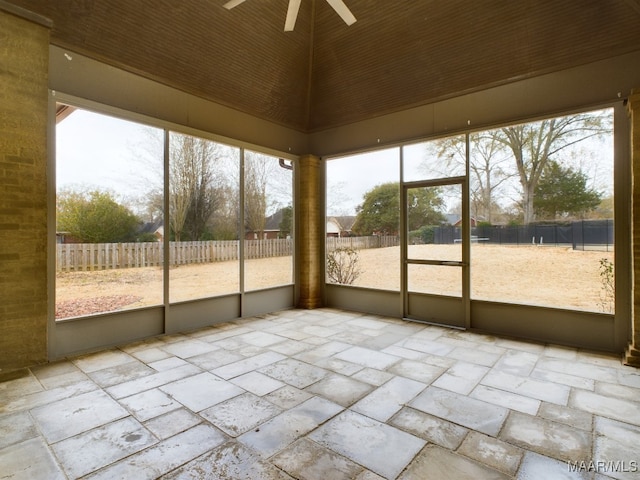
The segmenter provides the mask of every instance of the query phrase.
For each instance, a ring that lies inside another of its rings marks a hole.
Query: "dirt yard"
[[[513,302],[603,312],[600,258],[606,258],[613,262],[613,252],[577,251],[563,247],[474,245],[472,247],[472,299],[478,299]],[[56,318],[63,318],[101,312],[161,304],[163,292],[162,271],[160,267],[87,272],[61,273],[56,276]],[[170,301],[175,302],[235,292],[239,289],[238,261],[176,267],[170,270]],[[354,285],[381,289],[400,290],[400,250],[398,246],[378,249],[360,250],[359,256],[362,273]],[[414,265],[409,270],[409,291],[460,295],[461,268]],[[292,273],[291,256],[246,261],[245,269],[245,289],[250,290],[291,283]],[[451,260],[459,259],[460,245],[430,245],[410,248],[412,257]]]
[[[473,244],[471,250],[471,299],[500,301],[602,312],[601,298],[602,286],[600,274],[600,258],[606,258],[613,263],[613,252],[591,251],[580,251],[565,247],[509,246]],[[353,285],[400,290],[400,269],[389,267],[400,263],[400,253],[399,246],[381,249],[360,251],[362,274]],[[411,265],[409,271],[409,291],[450,295],[461,295],[461,268],[455,267]],[[460,260],[460,247],[455,245],[411,246],[410,253],[411,258],[450,260]]]

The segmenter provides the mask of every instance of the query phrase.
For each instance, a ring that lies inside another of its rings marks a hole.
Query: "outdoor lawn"
[[[472,299],[501,301],[603,312],[603,293],[600,260],[605,258],[613,262],[613,252],[573,250],[567,247],[535,246],[509,246],[474,244],[472,248]],[[56,277],[56,318],[63,318],[107,311],[162,304],[162,268],[146,267],[86,272],[58,273]],[[174,302],[237,292],[239,283],[238,261],[227,261],[174,267],[170,271],[170,300]],[[359,250],[360,275],[353,285],[364,287],[392,290],[400,290],[400,247],[383,248]],[[291,283],[291,256],[251,260],[245,263],[246,291]],[[449,294],[460,292],[460,269],[455,267],[425,267],[413,267],[410,277],[410,291]],[[459,252],[459,245],[425,245],[410,247],[424,258],[456,259],[455,252]]]

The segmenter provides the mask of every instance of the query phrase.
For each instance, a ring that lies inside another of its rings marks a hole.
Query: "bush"
[[[327,254],[327,265],[326,270],[329,281],[333,283],[350,285],[354,283],[359,276],[361,272],[359,268],[359,254],[357,250],[349,247],[340,247]]]
[[[601,291],[600,300],[600,305],[604,313],[614,313],[615,297],[615,289],[614,266],[613,262],[612,262],[606,258],[601,258],[599,262],[600,266]]]

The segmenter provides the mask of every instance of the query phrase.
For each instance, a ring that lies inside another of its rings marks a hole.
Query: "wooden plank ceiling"
[[[324,0],[303,0],[294,32],[283,32],[288,0],[249,0],[229,11],[221,7],[227,0],[9,0],[53,20],[52,43],[196,95],[304,132],[317,131],[536,75],[640,50],[640,4],[635,0],[344,0],[358,21],[348,27]]]

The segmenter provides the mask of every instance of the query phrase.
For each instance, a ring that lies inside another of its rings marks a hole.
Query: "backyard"
[[[600,260],[605,258],[613,263],[613,252],[574,250],[568,247],[513,246],[473,244],[472,249],[472,299],[502,301],[601,312],[605,311],[603,305]],[[56,277],[56,318],[64,318],[108,311],[162,304],[162,269],[158,266],[109,270],[58,273]],[[170,301],[174,302],[238,292],[239,287],[239,264],[236,260],[174,267],[170,268]],[[399,246],[358,250],[361,274],[355,282],[355,286],[392,290],[400,289]],[[291,283],[291,256],[249,260],[245,261],[245,291]],[[457,294],[460,290],[460,269],[453,267],[427,267],[417,266],[410,271],[409,291],[449,294]],[[460,249],[459,245],[426,245],[413,247],[421,250],[417,252],[423,258],[457,259],[456,254]]]

